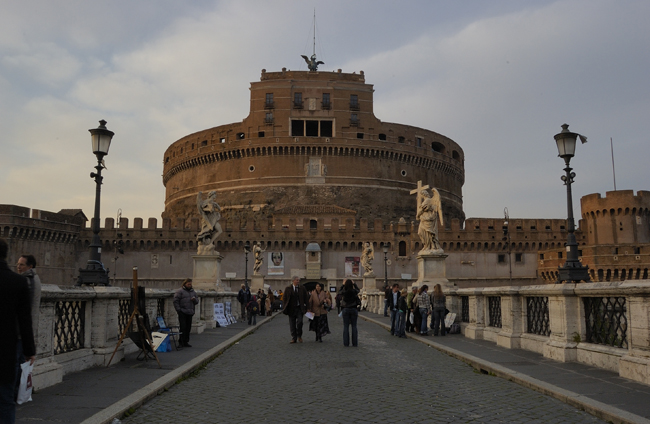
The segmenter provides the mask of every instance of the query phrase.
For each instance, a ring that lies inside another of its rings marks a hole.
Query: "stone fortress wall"
[[[464,182],[464,152],[458,144],[443,135],[417,127],[380,121],[373,114],[373,86],[365,83],[364,73],[286,71],[278,72],[263,72],[260,81],[251,84],[251,107],[249,116],[241,122],[219,126],[188,135],[170,145],[164,156],[163,183],[166,187],[164,218],[190,218],[196,215],[196,195],[216,189],[224,218],[260,221],[272,217],[287,207],[306,205],[336,206],[356,211],[356,218],[392,220],[415,215],[414,196],[408,194],[418,180],[434,185],[440,191],[446,220],[464,219],[462,207],[462,186]]]

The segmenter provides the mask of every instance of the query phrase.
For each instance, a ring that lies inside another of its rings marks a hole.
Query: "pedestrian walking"
[[[32,331],[35,342],[38,339],[38,325],[40,317],[41,283],[40,279],[36,271],[36,260],[33,255],[25,254],[18,259],[16,266],[16,271],[26,278],[30,294],[30,300],[32,324]],[[16,374],[15,397],[17,397],[22,371],[21,365],[23,356],[22,342],[20,336],[17,343],[16,356]]]
[[[393,284],[390,295],[388,299],[388,308],[390,311],[390,316],[391,326],[390,331],[391,335],[395,335],[397,326],[398,316],[398,302],[400,297],[399,284]]]
[[[432,312],[431,328],[433,331],[433,335],[436,336],[440,333],[441,336],[445,336],[445,323],[444,323],[446,304],[446,298],[439,283],[434,286],[433,292],[431,296]]]
[[[259,303],[257,298],[255,297],[257,296],[252,296],[252,298],[248,303],[246,309],[247,309],[248,319],[248,325],[256,325],[256,318],[260,309]]]
[[[427,318],[431,310],[431,305],[429,297],[427,292],[428,290],[428,285],[423,285],[420,289],[418,293],[417,300],[417,305],[419,312],[421,316],[421,320],[420,335],[424,336],[428,336],[427,325]]]
[[[239,290],[237,298],[240,304],[241,310],[241,316],[242,320],[246,318],[246,307],[251,298],[251,294],[249,288],[245,285],[247,284],[242,284],[240,290]]]
[[[414,310],[413,305],[414,298],[417,294],[418,286],[413,285],[411,292],[409,292],[406,299],[408,311],[407,315],[406,326],[406,332],[413,332],[416,327],[414,325],[415,321],[415,317],[413,315],[413,323],[412,321],[411,314],[415,315],[414,314]]]
[[[283,313],[289,317],[289,321],[291,336],[292,338],[290,342],[292,344],[297,342],[302,343],[303,315],[307,312],[309,297],[305,288],[299,284],[300,278],[296,276],[292,278],[292,284],[286,288],[283,294]]]
[[[261,287],[258,291],[257,296],[260,306],[259,313],[260,316],[265,316],[266,314],[266,295],[263,289]]]
[[[30,298],[29,289],[26,278],[10,270],[6,261],[8,250],[8,244],[0,238],[0,339],[3,343],[0,343],[0,423],[15,424],[16,405],[14,395],[14,391],[16,375],[16,360],[17,342],[19,334],[22,343],[23,355],[20,359],[21,364],[26,359],[33,365],[35,358],[35,347],[32,329]]]
[[[401,338],[406,338],[405,332],[406,324],[408,317],[409,312],[407,305],[407,289],[405,288],[401,290],[401,295],[398,300],[398,322],[395,335]]]
[[[311,294],[309,298],[308,311],[314,314],[310,328],[312,328],[316,335],[315,341],[322,342],[322,337],[328,333],[329,331],[327,319],[327,309],[331,304],[327,297],[327,293],[324,292],[322,285],[317,284]]]
[[[198,296],[192,287],[192,280],[188,278],[183,281],[182,286],[174,295],[173,305],[178,315],[180,336],[180,345],[184,347],[191,347],[189,341],[192,324],[192,318],[195,313],[195,307],[198,302]]]
[[[357,309],[360,302],[358,295],[360,291],[355,283],[350,279],[346,279],[341,292],[342,297],[341,301],[343,324],[344,324],[343,335],[343,342],[344,346],[348,347],[350,343],[350,327],[351,329],[352,347],[358,347],[358,333],[357,329],[358,309]]]

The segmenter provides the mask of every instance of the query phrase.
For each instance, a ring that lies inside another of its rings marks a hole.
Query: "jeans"
[[[438,335],[438,328],[440,328],[440,335],[443,336],[445,335],[445,326],[444,322],[445,310],[444,308],[434,308],[433,311],[431,323],[431,328],[433,331],[434,335]]]
[[[391,312],[390,318],[391,322],[391,327],[390,331],[391,335],[395,335],[397,333],[398,325],[398,311],[394,308]]]
[[[387,313],[388,309],[388,301],[386,298],[384,301],[384,315],[385,317],[389,315]]]
[[[240,303],[241,309],[241,318],[243,321],[246,317],[246,304],[244,303]]]
[[[356,347],[358,344],[358,333],[357,328],[358,310],[355,308],[343,308],[342,315],[344,325],[343,334],[343,343],[345,347],[349,346],[349,327],[351,324],[352,330],[352,346]]]
[[[420,332],[422,334],[426,334],[427,332],[427,325],[428,309],[426,308],[419,308],[420,314],[422,318],[422,320]]]
[[[249,312],[248,325],[251,325],[251,321],[253,326],[256,325],[256,318],[257,314],[251,312],[250,314]]]
[[[0,384],[0,423],[4,423],[11,424],[15,423],[15,418],[16,406],[14,398],[14,381],[9,383],[4,383]]]
[[[399,311],[398,314],[398,322],[396,330],[396,335],[400,336],[401,337],[405,336],[405,333],[406,323],[408,311]]]

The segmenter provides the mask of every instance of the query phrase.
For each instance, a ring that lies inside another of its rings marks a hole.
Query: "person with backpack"
[[[246,307],[247,312],[248,316],[248,325],[256,325],[256,317],[259,313],[260,307],[258,302],[256,296],[253,295],[251,299],[248,303]]]
[[[358,347],[358,333],[357,329],[358,309],[360,302],[358,295],[360,291],[356,284],[350,279],[346,279],[341,292],[341,298],[342,316],[344,325],[343,336],[343,343],[345,347],[348,347],[350,343],[350,326],[351,328],[352,347]]]

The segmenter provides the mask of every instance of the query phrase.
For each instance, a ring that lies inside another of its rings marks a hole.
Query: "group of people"
[[[35,331],[38,325],[40,301],[41,282],[35,270],[36,262],[33,255],[24,255],[20,257],[16,266],[18,273],[11,271],[7,263],[8,245],[5,240],[0,239],[0,338],[2,342],[0,346],[0,423],[15,423],[16,401],[20,376],[21,364],[28,361],[33,364],[35,360]]]
[[[390,288],[386,287],[385,298],[385,317],[390,310],[391,334],[406,339],[406,332],[418,332],[422,336],[429,336],[427,325],[428,317],[431,316],[430,327],[434,336],[445,336],[446,298],[439,283],[435,285],[430,295],[426,284],[421,287],[413,286],[409,294],[406,288],[400,290],[399,285],[395,284]]]
[[[304,286],[300,285],[300,277],[294,277],[291,285],[285,288],[283,302],[283,313],[289,317],[291,339],[290,344],[302,343],[303,327],[303,316],[308,313],[312,314],[311,318],[310,329],[315,332],[317,342],[321,342],[324,335],[331,334],[327,317],[327,313],[332,309],[332,298],[330,293],[323,290],[323,285],[317,284],[312,292],[308,293]],[[344,324],[343,339],[344,346],[350,346],[350,333],[352,346],[358,346],[358,336],[357,327],[358,309],[361,304],[359,297],[359,290],[354,281],[347,279],[337,295],[337,305]]]
[[[249,288],[244,284],[242,284],[237,297],[239,303],[241,308],[241,315],[242,319],[248,318],[248,325],[256,325],[256,319],[257,315],[266,316],[271,316],[273,311],[273,306],[275,303],[278,295],[269,288],[267,293],[261,288],[258,290],[256,295],[252,295]]]

